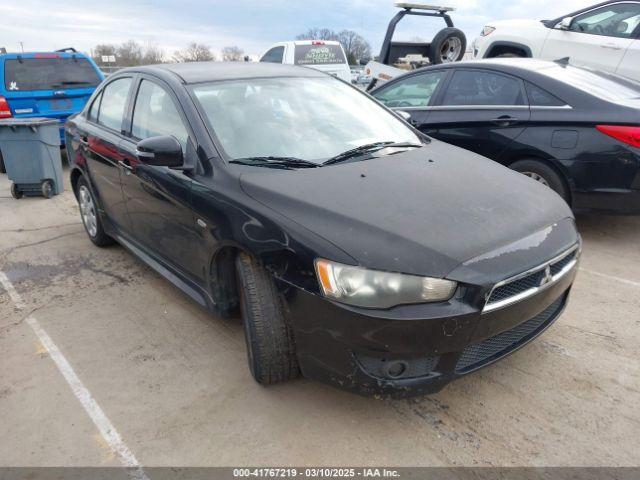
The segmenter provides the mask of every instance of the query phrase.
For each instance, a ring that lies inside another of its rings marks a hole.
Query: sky
[[[180,1],[158,0],[83,0],[78,2],[55,0],[2,0],[2,32],[0,36],[0,47],[4,46],[9,51],[47,51],[70,46],[86,52],[99,43],[120,43],[132,39],[144,45],[153,44],[162,48],[169,56],[193,41],[209,45],[215,53],[227,46],[236,45],[254,57],[265,51],[272,43],[289,40],[311,27],[327,27],[335,30],[350,29],[357,31],[371,43],[374,55],[378,53],[389,21],[396,11],[391,0],[184,0]],[[593,4],[596,0],[432,0],[424,2],[457,7],[452,15],[455,25],[464,30],[470,43],[485,24],[493,20],[516,18],[530,18],[537,19],[554,18]],[[441,19],[414,18],[400,23],[397,31],[399,39],[409,40],[418,37],[430,40],[436,31],[445,25]]]

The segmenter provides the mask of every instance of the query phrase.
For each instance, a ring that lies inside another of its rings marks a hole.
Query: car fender
[[[497,46],[510,46],[520,48],[527,52],[529,57],[539,57],[550,30],[540,22],[531,20],[511,20],[513,21],[496,22],[487,24],[496,28],[496,30],[486,37],[479,37],[475,43],[478,52],[476,58],[486,58],[491,54],[491,50]]]

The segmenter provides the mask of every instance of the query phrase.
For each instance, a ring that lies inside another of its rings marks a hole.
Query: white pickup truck
[[[630,1],[610,0],[561,17],[553,20],[512,20],[498,21],[487,24],[480,35],[473,43],[474,57],[479,58],[506,57],[530,57],[551,60],[556,60],[568,57],[571,63],[617,74],[640,81],[640,1]]]

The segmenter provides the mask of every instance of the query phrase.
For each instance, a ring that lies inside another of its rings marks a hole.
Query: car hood
[[[519,28],[539,28],[543,29],[547,28],[542,22],[538,20],[524,19],[512,19],[508,20],[493,21],[488,23],[487,25],[495,27],[497,29],[502,27]]]
[[[444,277],[460,263],[514,242],[572,215],[567,205],[558,195],[535,181],[476,154],[433,140],[430,145],[395,155],[314,169],[286,170],[260,169],[241,175],[242,188],[251,197],[326,239],[347,253],[359,264],[368,268],[440,277]]]

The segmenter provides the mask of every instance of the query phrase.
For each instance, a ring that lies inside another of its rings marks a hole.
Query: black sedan
[[[570,209],[558,196],[540,184],[477,155],[424,136],[363,92],[319,71],[282,65],[199,63],[125,69],[109,77],[89,101],[84,111],[66,123],[72,182],[88,237],[99,247],[119,242],[206,308],[221,315],[234,315],[238,309],[243,317],[250,369],[257,382],[270,384],[303,375],[365,394],[407,395],[435,391],[453,379],[495,361],[530,341],[556,320],[566,305],[580,253],[580,241]]]
[[[550,62],[531,59],[493,59],[459,63],[421,69],[399,77],[372,91],[372,95],[389,107],[407,111],[414,126],[428,135],[487,157],[550,186],[576,210],[640,214],[640,83],[607,74],[568,65],[566,61]]]

